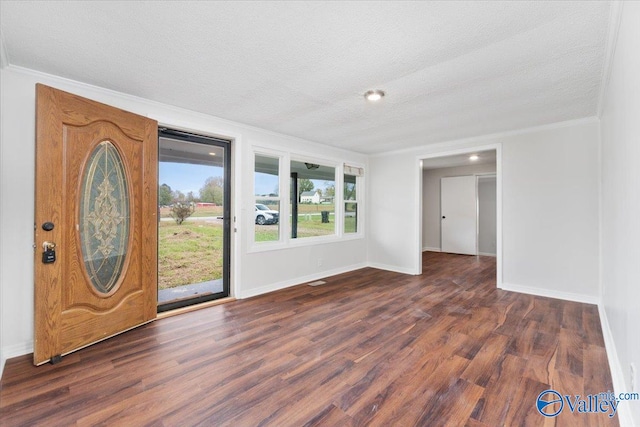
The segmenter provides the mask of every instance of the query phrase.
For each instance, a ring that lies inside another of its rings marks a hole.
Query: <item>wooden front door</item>
[[[157,123],[150,119],[42,85],[36,85],[37,100],[35,229],[35,312],[34,363],[38,365],[150,321],[157,315]]]

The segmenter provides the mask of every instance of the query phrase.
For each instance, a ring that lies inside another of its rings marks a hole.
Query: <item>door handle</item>
[[[49,264],[55,262],[56,258],[55,250],[56,244],[52,242],[45,241],[44,243],[43,241],[43,249],[42,260],[43,264]]]

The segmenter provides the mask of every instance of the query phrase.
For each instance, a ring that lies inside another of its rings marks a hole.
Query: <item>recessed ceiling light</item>
[[[210,152],[209,155],[214,156],[217,154],[214,152]]]
[[[379,101],[383,97],[385,96],[385,92],[381,90],[370,90],[366,92],[365,92],[364,96],[366,100],[373,102]]]
[[[479,158],[479,156],[475,154],[474,154],[469,157],[470,162],[471,161],[477,161]]]

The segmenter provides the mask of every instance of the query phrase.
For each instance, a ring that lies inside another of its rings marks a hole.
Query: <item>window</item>
[[[331,235],[336,235],[335,220],[335,196],[336,184],[334,167],[299,161],[291,161],[290,213],[291,239]]]
[[[358,184],[359,178],[363,173],[362,168],[359,168],[346,165],[344,166],[343,187],[344,213],[344,233],[346,234],[359,233],[358,223],[359,216],[358,213],[359,195]]]
[[[358,210],[357,195],[356,177],[354,176],[344,174],[344,233],[357,233],[358,229],[357,224],[357,214]]]
[[[254,165],[253,174],[253,183],[254,191],[250,206],[254,211],[247,220],[253,223],[254,231],[249,235],[251,250],[259,252],[289,247],[309,245],[324,242],[363,237],[364,225],[363,221],[364,201],[364,168],[359,166],[342,165],[336,161],[330,159],[318,160],[267,148],[255,147],[253,154]]]
[[[254,181],[254,200],[255,242],[259,242],[280,241],[280,212],[281,208],[279,182],[280,158],[256,154],[255,156]]]

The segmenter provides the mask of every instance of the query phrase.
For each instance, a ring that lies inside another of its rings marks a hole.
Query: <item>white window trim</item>
[[[365,212],[365,198],[364,196],[365,180],[366,173],[363,165],[357,164],[346,166],[351,167],[360,168],[363,174],[359,175],[351,175],[356,177],[356,198],[355,202],[357,203],[357,222],[358,226],[356,233],[344,233],[344,224],[342,230],[345,238],[364,238],[365,222],[365,215],[362,214]],[[342,205],[342,215],[344,219],[344,204],[349,201],[342,200],[341,207]],[[344,197],[344,184],[342,184],[341,191],[341,196]],[[342,178],[343,180],[345,174],[343,170]]]

